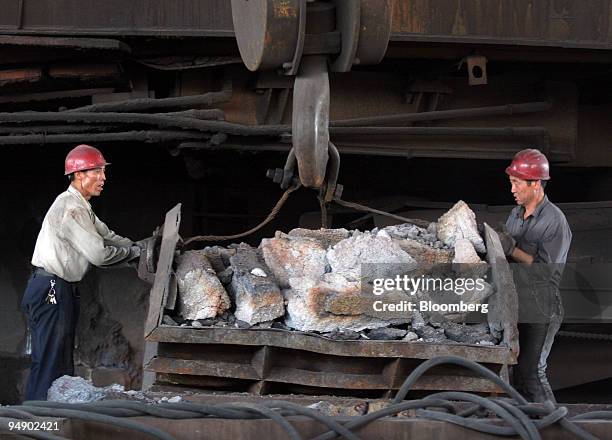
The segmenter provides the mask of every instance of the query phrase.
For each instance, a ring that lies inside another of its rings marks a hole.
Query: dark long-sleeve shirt
[[[519,205],[512,210],[506,222],[507,229],[516,241],[516,246],[525,252],[534,257],[534,267],[531,268],[532,280],[544,282],[548,281],[558,287],[567,257],[572,238],[572,234],[569,225],[563,212],[545,197],[530,216],[524,219],[525,208]]]

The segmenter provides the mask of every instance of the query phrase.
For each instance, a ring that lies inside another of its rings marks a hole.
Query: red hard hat
[[[527,149],[517,152],[510,165],[506,169],[506,174],[516,177],[523,180],[549,180],[549,163],[545,155],[536,149]]]
[[[65,161],[65,175],[68,175],[78,171],[82,171],[90,169],[99,168],[110,164],[105,159],[100,151],[96,148],[85,144],[81,144],[71,150],[67,155]]]

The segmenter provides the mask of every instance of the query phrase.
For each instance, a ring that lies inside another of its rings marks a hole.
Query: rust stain
[[[297,17],[297,10],[294,5],[294,2],[289,0],[281,0],[274,3],[273,7],[274,9],[273,13],[275,17],[290,18]]]
[[[393,2],[392,27],[393,31],[399,32],[420,33],[427,33],[428,27],[429,17],[427,13],[429,4],[427,0],[397,0]]]
[[[41,78],[42,74],[40,68],[25,68],[23,69],[9,69],[0,71],[0,85],[5,84],[20,82],[32,82],[37,81]]]
[[[451,31],[453,35],[467,35],[467,27],[465,18],[464,14],[465,12],[463,2],[459,1],[457,8],[455,12],[455,18],[453,24],[452,31]]]

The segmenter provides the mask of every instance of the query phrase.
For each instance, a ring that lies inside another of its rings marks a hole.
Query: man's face
[[[524,206],[528,204],[536,198],[537,192],[539,185],[539,181],[531,181],[523,180],[513,176],[510,176],[509,178],[511,186],[511,191],[514,197],[517,204]]]
[[[105,174],[105,167],[92,169],[76,173],[77,187],[86,199],[88,199],[93,196],[98,196],[101,194],[106,179]]]

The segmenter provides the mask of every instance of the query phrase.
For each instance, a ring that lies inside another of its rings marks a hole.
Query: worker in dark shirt
[[[519,344],[520,350],[515,378],[517,387],[522,391],[527,399],[535,402],[556,401],[546,375],[547,360],[556,334],[560,327],[564,314],[559,291],[559,285],[571,242],[572,234],[564,214],[559,208],[549,201],[545,193],[545,185],[550,178],[548,160],[539,150],[527,149],[517,153],[506,172],[509,176],[512,193],[518,206],[513,209],[506,222],[506,230],[498,233],[505,253],[510,260],[519,264],[513,265],[513,273],[519,297]]]

